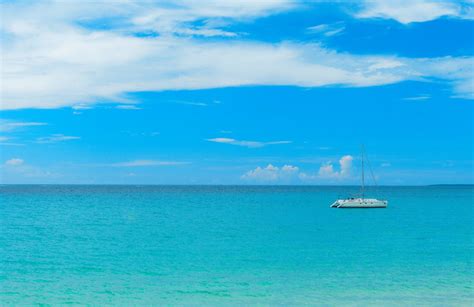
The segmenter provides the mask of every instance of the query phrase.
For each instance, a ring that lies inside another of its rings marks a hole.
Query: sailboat
[[[381,200],[373,198],[365,198],[365,187],[364,164],[364,148],[362,145],[361,156],[361,197],[351,197],[349,198],[336,200],[330,207],[333,208],[386,208],[388,204],[388,200]],[[369,166],[374,182],[376,181],[369,163]]]

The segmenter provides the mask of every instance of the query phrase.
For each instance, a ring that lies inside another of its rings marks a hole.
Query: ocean
[[[370,196],[388,199],[388,209],[329,209],[332,201],[358,191],[358,187],[300,186],[153,186],[73,185],[0,185],[0,304],[5,305],[54,304],[126,305],[356,305],[360,306],[373,305],[471,305],[474,299],[473,233],[474,229],[474,186],[381,187]]]

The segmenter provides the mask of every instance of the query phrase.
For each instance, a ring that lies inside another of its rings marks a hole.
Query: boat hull
[[[388,205],[388,201],[383,200],[371,199],[366,199],[359,198],[355,199],[348,199],[338,200],[334,202],[331,206],[333,208],[386,208]]]

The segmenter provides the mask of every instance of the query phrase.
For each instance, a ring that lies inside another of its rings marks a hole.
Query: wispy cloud
[[[70,107],[74,110],[86,110],[94,108],[90,105],[86,104],[77,104]]]
[[[5,165],[12,166],[19,166],[24,164],[24,160],[19,158],[14,158],[7,160],[5,163]]]
[[[0,137],[0,145],[3,146],[24,146],[24,144],[20,143],[8,142],[12,139],[11,137],[1,136]]]
[[[193,106],[206,107],[210,105],[207,103],[191,101],[177,100],[170,101],[176,104],[190,105]]]
[[[267,142],[255,141],[242,140],[238,140],[231,138],[213,138],[211,139],[207,139],[207,141],[211,142],[227,144],[252,148],[256,148],[263,147],[268,145],[272,145],[287,144],[292,143],[292,141],[271,141]]]
[[[339,34],[340,34],[345,30],[345,26],[343,22],[335,22],[337,23],[327,24],[322,24],[306,28],[309,33],[318,34],[325,35],[323,36],[330,37]]]
[[[134,137],[156,137],[160,135],[161,133],[157,131],[145,132],[141,132],[125,130],[120,132],[123,133],[129,136]]]
[[[193,37],[199,31],[211,34],[210,30],[222,30],[228,23],[257,18],[291,9],[297,5],[295,1],[273,0],[269,1],[188,1],[173,5],[162,5],[149,2],[96,2],[78,3],[67,6],[59,2],[11,3],[3,6],[2,34],[10,38],[2,43],[3,72],[9,76],[3,79],[1,109],[39,108],[56,108],[66,106],[123,100],[127,92],[217,88],[247,85],[290,85],[306,87],[333,86],[376,86],[410,80],[422,81],[437,78],[451,83],[457,97],[472,98],[472,72],[465,67],[472,67],[472,57],[406,58],[393,56],[359,55],[341,52],[316,44],[292,42],[270,43],[237,39],[212,41],[186,37],[179,33],[187,32]],[[384,4],[391,1],[375,1],[373,5],[369,1],[357,15],[366,18],[372,17],[395,18],[404,22],[434,18],[444,15],[459,15],[451,3],[428,1],[405,1],[401,4]],[[86,18],[91,21],[109,19],[121,20],[120,29],[102,30],[85,27],[80,23]],[[128,34],[150,32],[157,35],[152,39]],[[326,35],[335,35],[342,32],[342,27],[325,30]],[[380,66],[388,61],[398,62],[402,64],[395,67]],[[205,25],[197,29],[191,25],[196,21],[202,21]],[[190,102],[196,106],[205,106],[210,103]],[[215,31],[215,35],[222,35],[222,31]]]
[[[143,109],[135,105],[118,105],[114,108],[118,109],[127,110],[141,110]]]
[[[265,167],[258,167],[245,173],[245,174],[241,176],[241,179],[249,181],[261,182],[265,182],[288,181],[297,178],[296,176],[298,175],[299,169],[298,167],[290,165],[285,165],[281,167],[277,167],[272,165],[273,164],[269,164]]]
[[[197,2],[191,1],[168,1],[166,5],[128,5],[120,4],[127,9],[122,12],[132,11],[132,15],[131,22],[135,28],[142,29],[152,29],[156,32],[169,35],[171,34],[194,36],[201,36],[210,37],[214,36],[235,37],[238,33],[228,31],[221,28],[232,21],[244,19],[248,20],[269,15],[294,8],[298,5],[294,1],[284,0],[274,0],[258,1],[245,0],[241,1],[201,1]],[[193,21],[203,21],[203,24],[199,26],[193,25]]]
[[[46,137],[41,137],[36,139],[36,143],[53,143],[65,141],[81,139],[77,136],[69,136],[61,134],[53,134],[53,135]]]
[[[419,95],[421,96],[416,96],[403,98],[403,100],[415,101],[426,100],[430,99],[432,97],[429,95]]]
[[[30,179],[34,178],[38,178],[42,180],[47,179],[57,178],[61,177],[61,174],[54,172],[50,170],[45,170],[42,168],[28,164],[26,161],[21,158],[15,157],[17,158],[11,158],[5,161],[3,165],[1,165],[2,169],[7,175],[6,177],[10,177],[17,178],[19,177],[23,179],[30,178]]]
[[[18,122],[4,121],[0,121],[0,131],[4,132],[16,130],[17,129],[26,127],[43,126],[47,125],[47,123],[39,122]]]
[[[440,17],[445,16],[464,18],[470,18],[468,10],[464,9],[462,4],[468,6],[473,4],[466,1],[460,1],[456,3],[455,1],[414,0],[400,0],[396,1],[376,0],[367,0],[363,2],[363,9],[354,15],[359,18],[378,18],[393,19],[401,23],[406,24],[414,22],[424,22],[436,19]]]
[[[175,30],[175,34],[192,36],[213,37],[219,36],[224,37],[235,37],[239,35],[238,33],[216,29],[194,28],[189,28],[187,29]]]
[[[134,160],[132,161],[120,162],[106,165],[108,166],[117,167],[136,167],[155,166],[173,166],[190,164],[190,162],[176,161],[172,161],[152,160]]]

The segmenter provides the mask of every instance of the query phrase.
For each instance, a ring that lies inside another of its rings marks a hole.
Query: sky
[[[394,185],[474,184],[473,144],[474,124],[474,3],[470,1],[397,0],[345,1],[232,0],[128,1],[7,1],[0,3],[1,88],[0,103],[0,184],[240,184],[351,185],[360,183],[360,156],[363,143],[373,175],[368,184]]]

